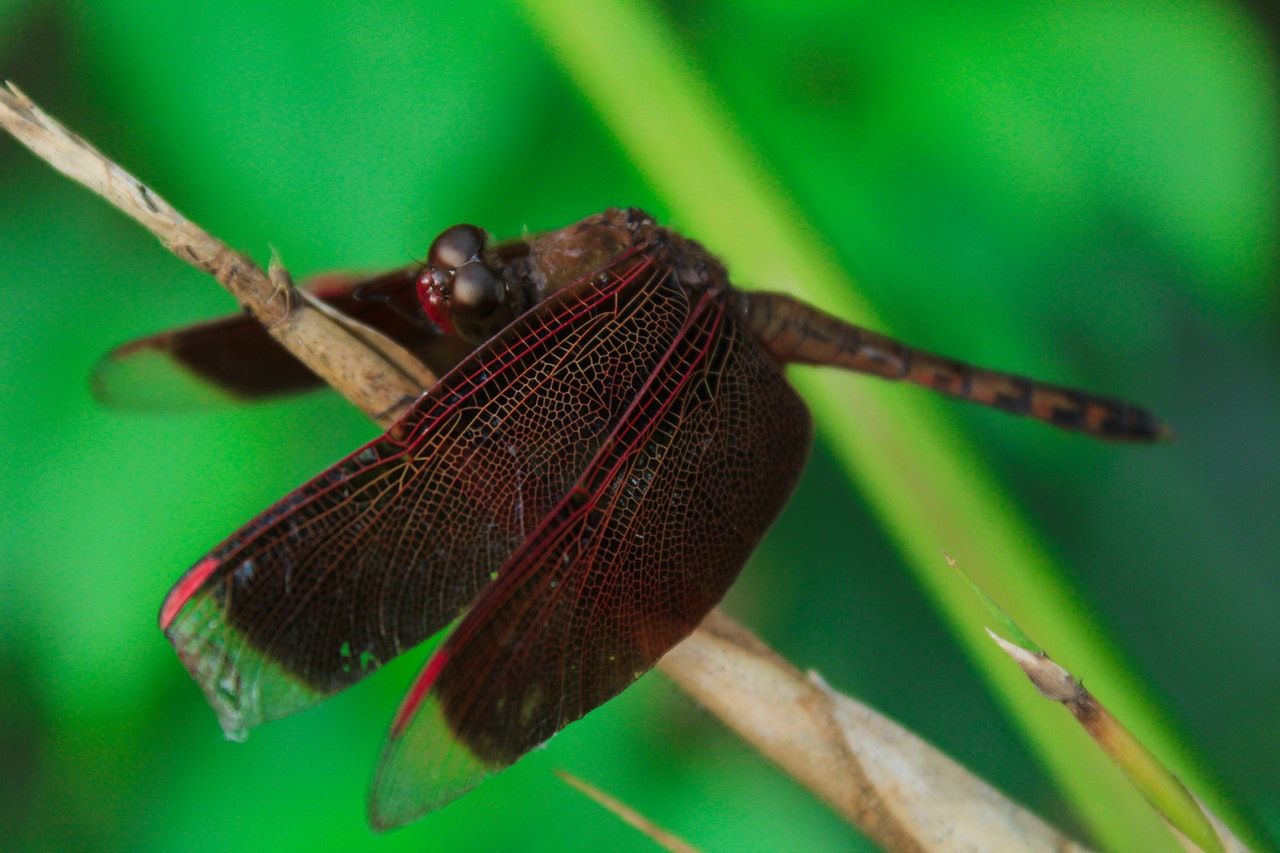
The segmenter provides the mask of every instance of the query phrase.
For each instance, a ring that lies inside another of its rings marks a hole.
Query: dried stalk
[[[815,673],[807,677],[718,610],[712,612],[692,636],[668,653],[659,665],[663,672],[753,746],[887,850],[1084,850],[1080,846],[1007,798],[935,748],[867,706],[829,688]]]
[[[1017,642],[1011,642],[988,628],[987,633],[1021,668],[1041,695],[1064,706],[1101,749],[1116,763],[1152,807],[1163,817],[1185,849],[1210,853],[1248,853],[1248,849],[1221,819],[1192,794],[1078,679],[1040,650],[1023,637]]]
[[[672,833],[662,828],[633,808],[596,787],[563,770],[557,770],[556,774],[565,782],[623,821],[651,839],[656,844],[671,853],[700,853],[697,849]]]
[[[804,675],[719,611],[714,611],[697,630],[658,663],[664,673],[740,735],[879,844],[889,850],[1015,849],[1076,850],[1080,847],[910,733],[861,704]],[[272,276],[190,221],[136,178],[54,120],[9,82],[0,92],[0,125],[54,168],[103,197],[159,238],[174,254],[215,277],[291,353],[383,427],[393,422],[406,403],[435,380],[416,361],[377,333],[327,310],[291,287],[286,273],[273,268]]]
[[[318,376],[385,428],[403,411],[405,401],[414,399],[434,379],[418,361],[383,335],[345,318],[336,318],[333,312],[291,286],[287,273],[274,266],[269,277],[253,261],[192,223],[154,191],[46,114],[10,81],[0,92],[0,122],[15,138],[60,172],[98,194],[154,234],[175,255],[216,278],[271,335]]]

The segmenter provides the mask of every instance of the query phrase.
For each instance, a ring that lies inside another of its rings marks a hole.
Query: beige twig
[[[714,611],[699,629],[661,660],[660,669],[752,745],[888,850],[929,850],[971,849],[1072,850],[1080,848],[930,746],[867,707],[829,689],[816,678],[808,678],[719,611]],[[144,184],[56,122],[10,83],[0,90],[0,125],[58,170],[102,196],[157,236],[174,254],[214,276],[298,359],[377,422],[386,425],[433,379],[351,321],[320,310],[293,289],[282,269],[269,277],[250,260],[196,226]]]
[[[295,357],[381,425],[388,426],[403,409],[404,402],[417,396],[431,376],[416,360],[371,329],[368,336],[352,333],[355,328],[365,329],[353,320],[340,323],[294,289],[282,269],[270,278],[248,257],[235,251],[186,218],[157,193],[45,113],[10,81],[0,91],[0,123],[9,133],[60,172],[98,194],[152,233],[179,258],[212,275]]]
[[[698,853],[697,849],[670,832],[660,827],[652,821],[631,807],[594,786],[563,770],[556,770],[556,775],[565,782],[635,829],[652,839],[655,843],[671,853]]]
[[[693,635],[666,655],[659,665],[662,671],[758,750],[887,850],[1082,850],[1080,846],[1004,796],[932,746],[860,702],[832,690],[815,675],[806,676],[718,610],[712,612]]]

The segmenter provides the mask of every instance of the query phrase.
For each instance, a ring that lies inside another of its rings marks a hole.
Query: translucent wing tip
[[[397,731],[393,730],[386,741],[372,785],[367,806],[369,823],[376,831],[387,831],[404,825],[443,807],[475,787],[488,776],[508,765],[487,763],[477,757],[460,742],[445,717],[436,696],[429,695]]]
[[[94,366],[90,381],[92,394],[98,402],[113,408],[131,411],[190,411],[223,405],[234,399],[231,395],[179,366],[168,353],[148,346],[142,341],[115,348]]]
[[[226,623],[223,611],[213,597],[199,590],[173,614],[164,631],[186,669],[199,686],[217,716],[225,738],[243,743],[252,727],[316,704],[327,695],[310,686],[249,643],[241,634]]]

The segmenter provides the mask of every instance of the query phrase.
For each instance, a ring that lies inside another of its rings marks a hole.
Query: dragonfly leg
[[[986,369],[909,347],[889,337],[840,320],[786,294],[737,291],[738,308],[752,334],[778,362],[832,366],[923,386],[953,397],[990,406],[1105,439],[1147,441],[1168,438],[1170,430],[1147,411],[1124,402],[1007,373]]]

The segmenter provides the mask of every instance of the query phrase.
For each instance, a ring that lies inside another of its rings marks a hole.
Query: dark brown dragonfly
[[[368,805],[377,828],[395,827],[448,803],[625,688],[694,628],[723,595],[790,495],[807,456],[812,431],[807,409],[782,375],[786,363],[829,365],[899,379],[1106,439],[1154,440],[1165,432],[1148,412],[1120,402],[930,355],[839,320],[785,295],[735,290],[720,263],[699,244],[658,225],[641,210],[612,209],[557,231],[493,245],[478,227],[456,225],[435,239],[426,264],[372,279],[327,278],[314,290],[330,302],[381,329],[445,374],[389,430],[283,498],[196,563],[176,584],[161,607],[160,625],[214,708],[228,737],[322,701],[459,619],[411,687],[391,725]],[[310,387],[315,381],[246,316],[148,338],[114,352],[102,374],[104,389],[118,388],[136,361],[160,357],[234,394],[248,398]],[[419,305],[430,323],[407,314]]]

